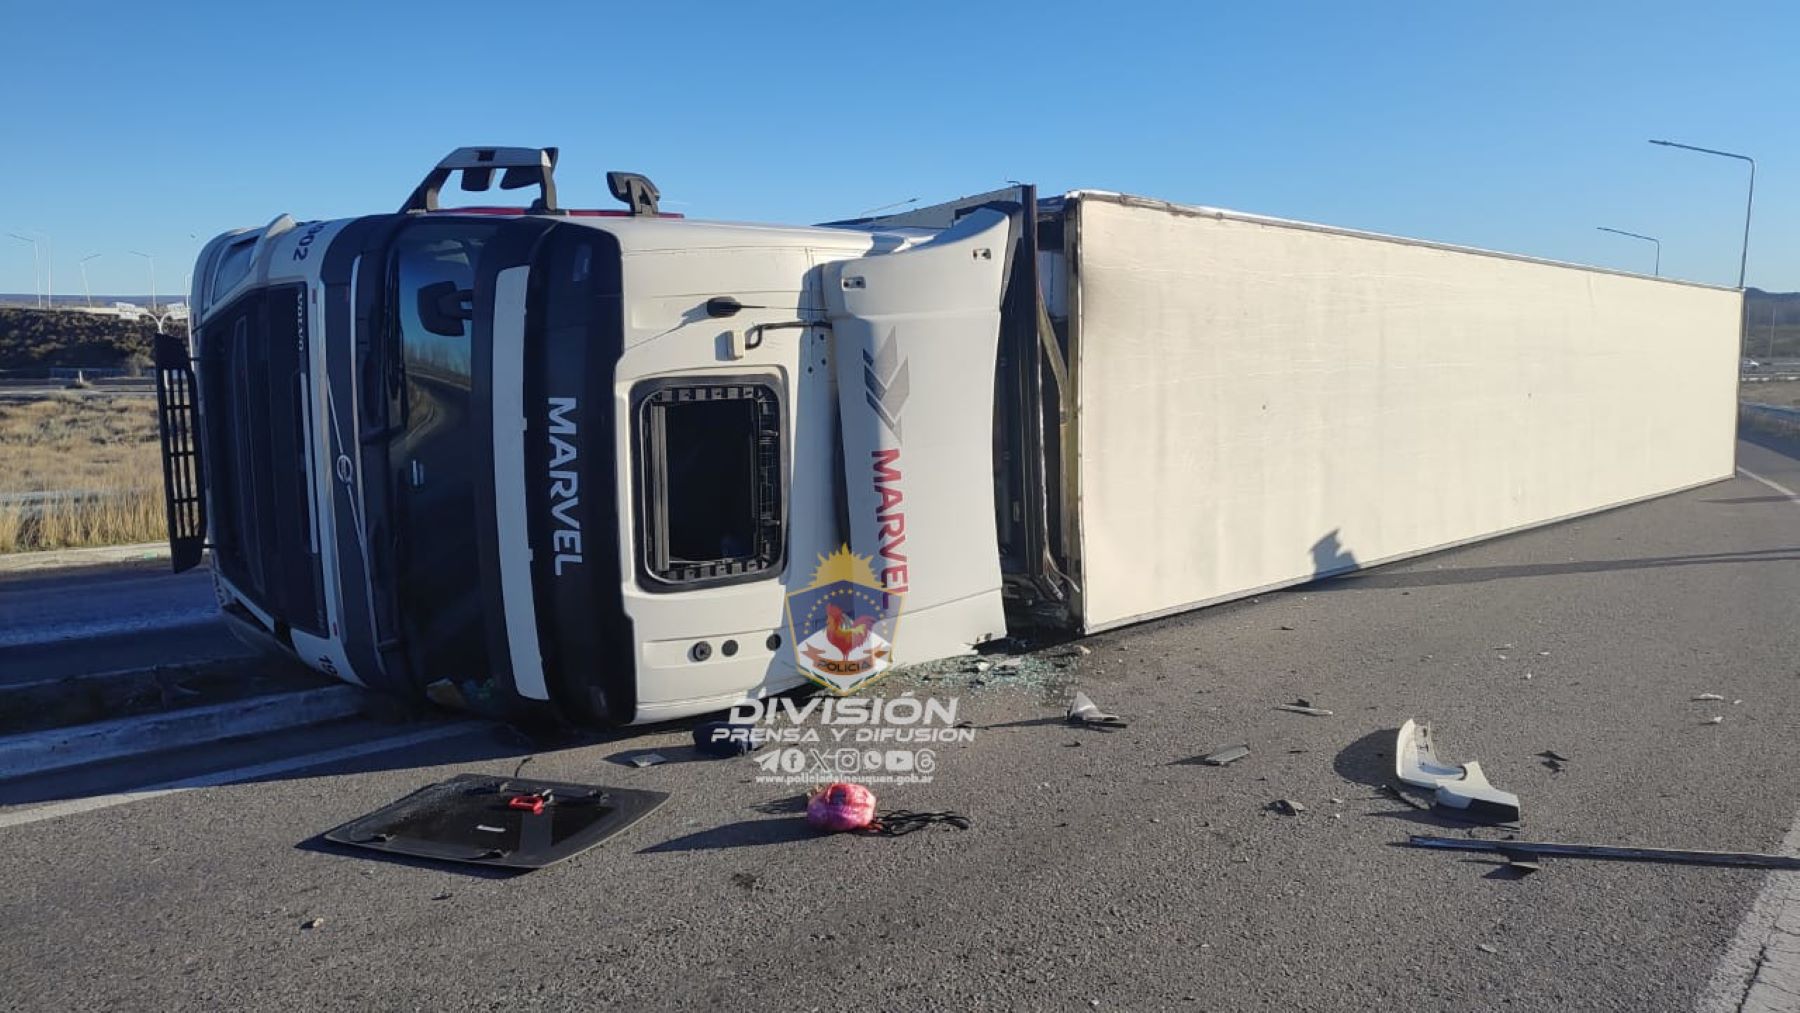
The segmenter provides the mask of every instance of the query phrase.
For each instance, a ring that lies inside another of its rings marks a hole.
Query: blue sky
[[[1800,289],[1800,135],[1795,132],[1797,5],[1628,2],[1140,4],[580,3],[10,3],[0,4],[0,82],[10,142],[0,149],[0,230],[49,234],[58,292],[79,291],[78,261],[87,254],[94,291],[144,291],[148,264],[127,251],[154,253],[163,292],[180,285],[200,241],[230,227],[262,224],[285,210],[304,220],[393,210],[438,156],[461,144],[561,145],[564,203],[611,207],[604,170],[641,170],[659,183],[667,208],[694,216],[799,223],[830,219],[914,196],[930,201],[1027,179],[1049,190],[1094,187],[1648,272],[1650,246],[1596,231],[1599,224],[1662,237],[1665,275],[1735,284],[1746,174],[1742,163],[1649,146],[1652,136],[1753,154],[1760,164],[1748,283],[1777,290]],[[31,290],[31,248],[0,235],[0,292]]]

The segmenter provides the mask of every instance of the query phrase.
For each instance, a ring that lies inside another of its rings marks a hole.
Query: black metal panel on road
[[[400,855],[518,869],[539,869],[578,854],[623,831],[659,807],[670,796],[663,792],[467,774],[425,787],[396,802],[326,833],[325,840]]]

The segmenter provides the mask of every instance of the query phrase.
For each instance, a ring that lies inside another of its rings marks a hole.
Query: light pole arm
[[[1754,195],[1754,187],[1756,164],[1754,159],[1747,156],[1740,156],[1749,162],[1750,168],[1749,186],[1746,207],[1746,215],[1743,242],[1740,261],[1740,274],[1738,284],[1740,290],[1745,289],[1748,244],[1750,232]]]
[[[1750,165],[1749,189],[1746,205],[1746,218],[1743,243],[1740,259],[1740,274],[1737,287],[1742,291],[1745,287],[1748,244],[1754,195],[1754,184],[1756,163],[1753,157],[1747,155],[1664,140],[1651,139],[1649,143],[1744,161]]]

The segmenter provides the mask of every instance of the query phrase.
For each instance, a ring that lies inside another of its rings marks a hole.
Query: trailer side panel
[[[1080,617],[1088,632],[1502,533],[1721,479],[1733,473],[1740,294],[1732,291],[1110,196],[1079,198],[1076,349]]]

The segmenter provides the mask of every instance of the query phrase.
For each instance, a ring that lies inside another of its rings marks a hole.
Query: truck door
[[[987,209],[971,212],[920,247],[830,264],[824,281],[839,393],[852,552],[873,558],[873,568],[901,609],[894,659],[943,657],[1004,633],[1000,564],[993,507],[994,465],[991,437],[994,416],[995,362],[1013,219],[1001,211]]]

